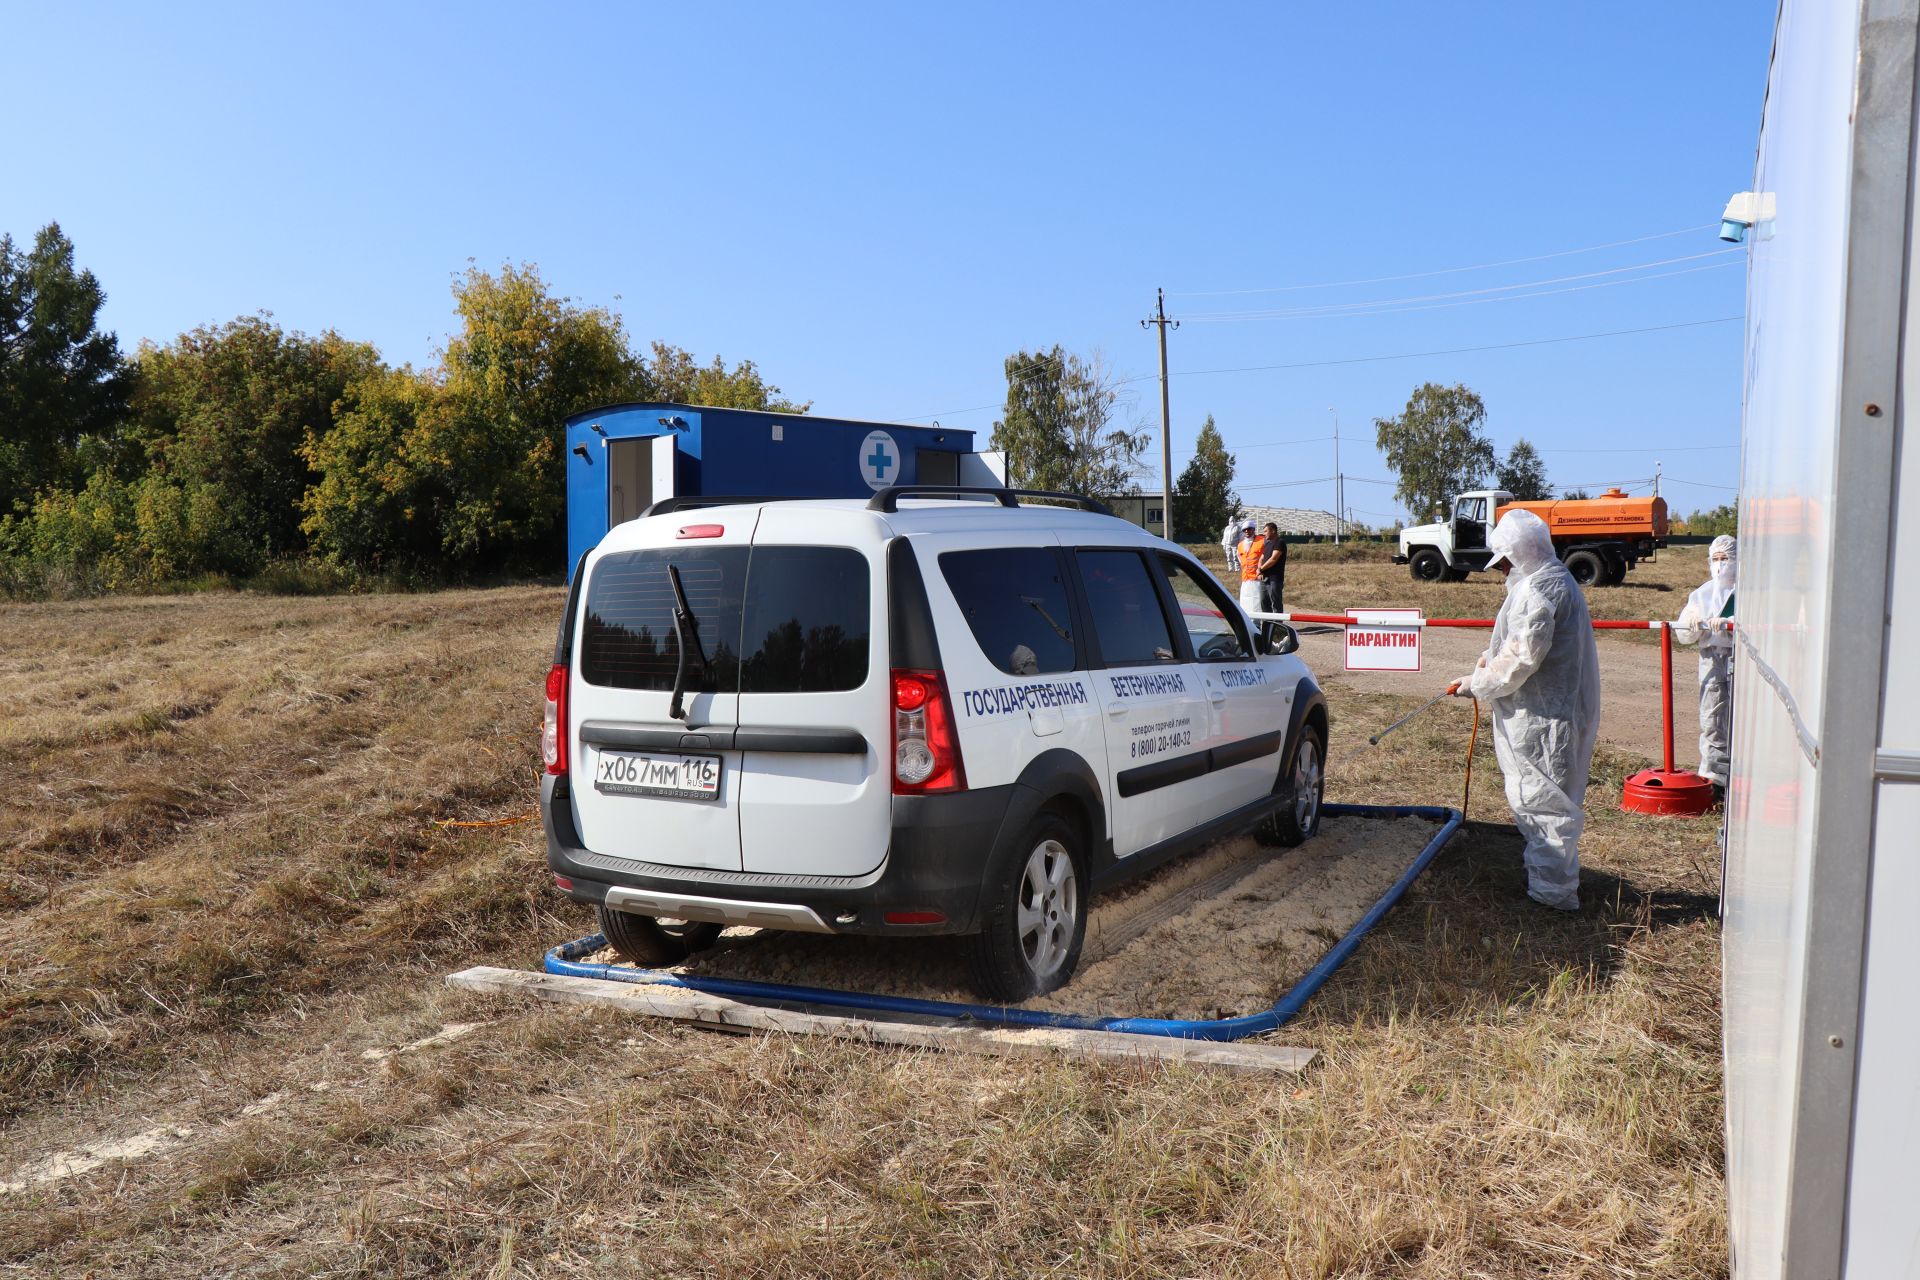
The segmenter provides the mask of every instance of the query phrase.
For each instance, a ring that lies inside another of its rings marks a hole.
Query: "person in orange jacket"
[[[1249,519],[1243,527],[1243,537],[1236,549],[1241,571],[1240,602],[1245,611],[1252,613],[1264,611],[1264,595],[1259,567],[1265,552],[1265,539],[1256,534],[1253,522]]]

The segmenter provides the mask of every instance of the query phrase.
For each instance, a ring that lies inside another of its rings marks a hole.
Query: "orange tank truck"
[[[1583,585],[1619,585],[1629,569],[1667,544],[1668,514],[1664,498],[1632,496],[1616,488],[1591,498],[1517,502],[1510,493],[1497,490],[1474,491],[1456,497],[1451,519],[1404,529],[1396,562],[1408,564],[1416,580],[1463,580],[1470,572],[1485,569],[1489,556],[1485,540],[1493,524],[1506,512],[1517,508],[1532,511],[1547,524],[1556,549],[1572,576]]]
[[[1510,510],[1525,509],[1540,517],[1547,524],[1557,550],[1572,576],[1581,584],[1617,585],[1640,558],[1650,558],[1656,548],[1667,545],[1668,517],[1665,498],[1632,496],[1615,487],[1592,498],[1512,502],[1498,506],[1495,519]]]

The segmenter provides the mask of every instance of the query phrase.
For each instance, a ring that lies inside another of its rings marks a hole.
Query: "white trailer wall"
[[[1729,1189],[1735,1275],[1742,1277],[1920,1277],[1920,1180],[1909,1157],[1920,1078],[1914,999],[1901,989],[1920,968],[1920,929],[1899,920],[1916,902],[1920,823],[1915,784],[1879,777],[1903,740],[1915,746],[1920,692],[1888,668],[1890,605],[1913,654],[1920,654],[1920,589],[1890,602],[1888,588],[1899,434],[1915,101],[1915,0],[1785,0],[1780,11],[1754,185],[1775,213],[1750,233],[1735,745],[1730,803],[1724,977]],[[1913,576],[1920,547],[1904,557]]]

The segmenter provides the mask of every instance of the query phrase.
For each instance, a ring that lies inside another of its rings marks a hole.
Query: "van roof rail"
[[[1020,498],[1035,498],[1053,500],[1087,511],[1112,516],[1112,510],[1097,500],[1086,496],[1056,491],[980,486],[899,485],[881,489],[867,504],[867,509],[884,513],[896,513],[901,498],[955,498],[992,497],[1003,507],[1018,507]]]

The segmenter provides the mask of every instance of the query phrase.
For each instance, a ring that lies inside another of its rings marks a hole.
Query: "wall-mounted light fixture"
[[[596,422],[591,424],[591,430],[603,436],[607,435],[602,423]]]
[[[684,430],[687,426],[685,420],[677,415],[665,416],[656,419],[659,425],[677,430]]]
[[[1723,212],[1719,239],[1736,244],[1744,242],[1750,229],[1759,228],[1758,239],[1770,239],[1775,212],[1775,198],[1773,192],[1739,192],[1731,198]]]
[[[584,444],[575,444],[572,449],[571,452],[583,459],[588,465],[592,465],[592,458],[590,452]]]

